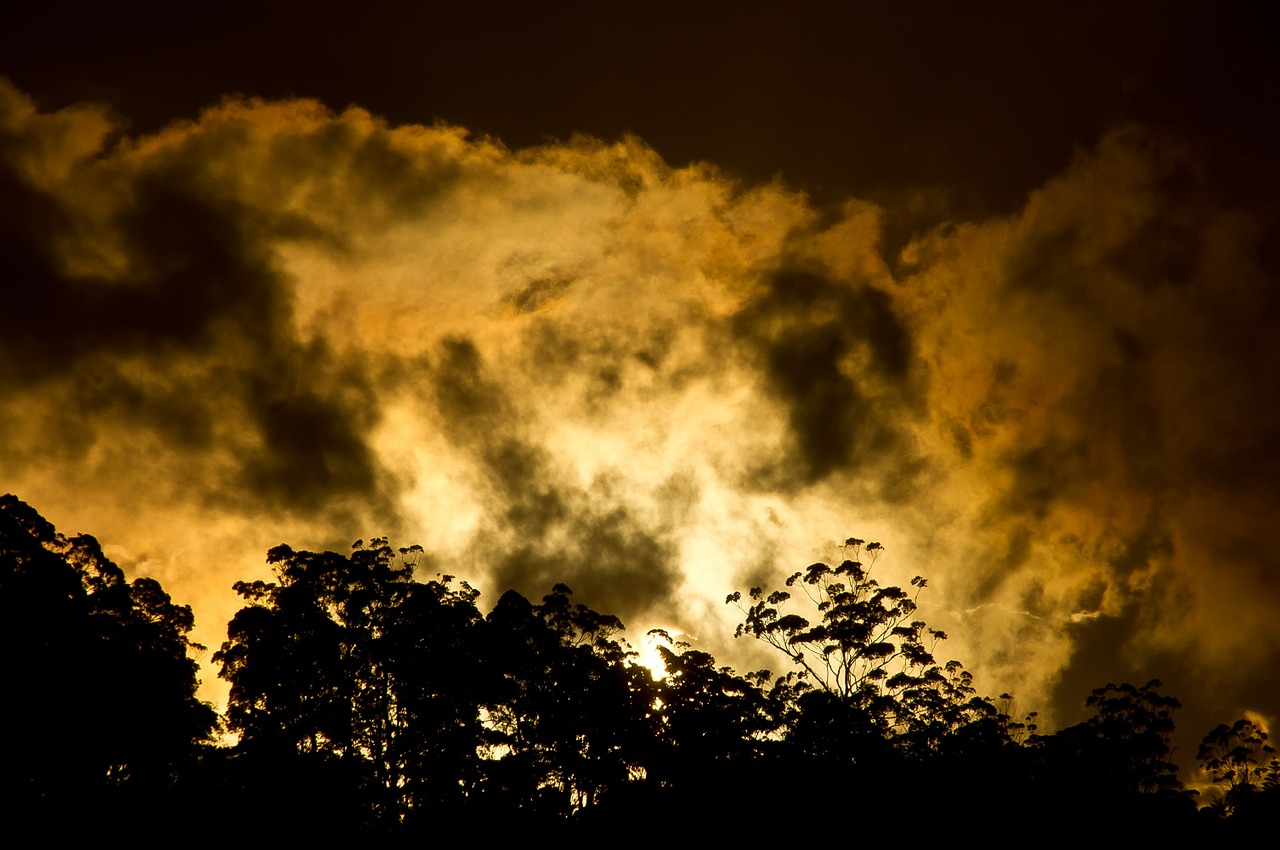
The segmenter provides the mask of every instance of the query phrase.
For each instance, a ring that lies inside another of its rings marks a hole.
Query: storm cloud
[[[724,593],[835,555],[834,543],[852,534],[885,542],[884,581],[931,577],[921,613],[945,630],[982,687],[1067,719],[1077,683],[1163,674],[1222,718],[1246,710],[1275,714],[1280,696],[1257,685],[1280,645],[1280,546],[1269,532],[1278,462],[1280,351],[1271,341],[1277,305],[1276,211],[1264,192],[1223,192],[1214,156],[1152,129],[1128,125],[1105,135],[1010,215],[951,221],[883,246],[885,223],[904,216],[862,200],[821,208],[783,183],[745,184],[705,163],[673,169],[640,139],[568,141],[515,150],[452,126],[393,126],[355,107],[337,114],[314,102],[233,99],[149,136],[128,137],[108,110],[86,104],[47,114],[8,84],[0,84],[0,247],[6,270],[0,324],[0,460],[4,484],[68,531],[96,533],[129,570],[156,573],[176,599],[195,602],[202,642],[216,645],[235,602],[229,585],[258,571],[268,545],[321,548],[384,532],[427,546],[439,567],[475,580],[491,600],[509,586],[536,597],[562,580],[584,601],[643,629],[656,624],[695,634],[729,664],[736,658]]]

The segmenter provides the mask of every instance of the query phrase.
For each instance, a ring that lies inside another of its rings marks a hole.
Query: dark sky
[[[0,252],[6,268],[0,330],[0,481],[69,532],[96,533],[129,571],[155,573],[179,599],[195,603],[203,641],[215,645],[236,603],[229,584],[258,570],[268,546],[327,547],[385,531],[428,546],[442,567],[476,579],[492,599],[509,583],[538,595],[557,580],[636,625],[681,629],[728,662],[781,665],[733,641],[723,594],[835,555],[831,544],[853,533],[886,543],[885,579],[932,578],[922,609],[991,693],[1007,690],[1059,722],[1075,721],[1090,687],[1160,676],[1184,702],[1193,738],[1248,711],[1269,723],[1280,715],[1280,566],[1272,529],[1280,467],[1277,216],[1280,211],[1275,28],[1243,5],[1188,2],[1042,4],[680,3],[358,3],[329,13],[311,4],[26,4],[0,13]]]
[[[610,139],[634,132],[674,165],[705,159],[751,179],[784,178],[823,197],[893,193],[905,186],[940,187],[989,210],[1008,210],[1108,128],[1126,119],[1164,124],[1249,147],[1262,134],[1274,140],[1276,85],[1272,25],[1244,4],[1161,2],[1051,4],[861,3],[387,3],[374,1],[328,9],[313,3],[136,4],[23,4],[5,13],[0,50],[13,83],[49,109],[87,99],[112,103],[136,132],[151,132],[177,118],[190,118],[231,91],[269,98],[315,97],[337,110],[355,103],[397,124],[447,121],[520,147],[579,132]]]

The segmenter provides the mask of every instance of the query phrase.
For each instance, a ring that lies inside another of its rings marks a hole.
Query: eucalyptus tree
[[[1205,736],[1197,752],[1201,767],[1211,780],[1221,796],[1213,804],[1221,814],[1232,815],[1255,806],[1260,794],[1266,794],[1272,813],[1280,811],[1280,764],[1275,748],[1268,743],[1269,734],[1250,719],[1242,718],[1231,725],[1221,724]]]
[[[798,697],[801,708],[792,731],[797,741],[834,753],[865,758],[889,745],[927,751],[947,735],[976,720],[997,715],[993,704],[976,696],[971,676],[958,661],[936,662],[933,651],[948,636],[915,618],[918,594],[928,582],[918,575],[910,581],[911,592],[896,586],[882,586],[871,574],[876,560],[884,550],[882,544],[849,537],[841,548],[844,559],[836,566],[818,562],[789,576],[784,585],[797,591],[750,588],[746,608],[738,591],[729,595],[726,602],[738,605],[745,617],[735,636],[752,636],[786,655],[803,675]],[[803,614],[790,609],[798,603]]]
[[[1094,712],[1087,720],[1043,740],[1055,762],[1054,772],[1063,778],[1074,774],[1077,785],[1090,787],[1094,792],[1115,795],[1179,795],[1182,790],[1172,758],[1171,739],[1175,729],[1173,714],[1182,705],[1176,698],[1161,693],[1162,682],[1152,679],[1140,687],[1127,683],[1109,683],[1092,691],[1084,704]]]

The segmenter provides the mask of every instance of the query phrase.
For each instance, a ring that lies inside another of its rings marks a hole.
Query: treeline
[[[191,614],[148,578],[128,582],[91,537],[64,538],[30,506],[7,495],[0,500],[0,628],[4,628],[2,801],[14,818],[54,834],[121,835],[170,843],[253,836],[283,840],[489,838],[537,833],[605,839],[627,846],[718,837],[739,840],[992,840],[1024,830],[1090,840],[1255,836],[1275,828],[1280,810],[1280,769],[1263,731],[1244,720],[1209,733],[1198,755],[1218,789],[1200,797],[1181,786],[1169,747],[1177,702],[1158,685],[1107,684],[1088,697],[1089,720],[1051,735],[1009,715],[1010,697],[980,698],[962,665],[933,658],[942,634],[914,618],[918,578],[909,590],[878,585],[871,572],[880,545],[850,539],[840,565],[814,564],[779,588],[728,597],[743,612],[739,635],[765,641],[788,657],[792,673],[739,675],[707,654],[656,632],[667,675],[656,679],[623,642],[621,621],[575,602],[561,584],[536,603],[509,591],[485,614],[472,587],[450,576],[414,577],[420,547],[394,550],[382,538],[356,544],[349,555],[274,549],[267,556],[276,580],[237,583],[244,602],[213,659],[232,688],[225,717],[198,701]]]

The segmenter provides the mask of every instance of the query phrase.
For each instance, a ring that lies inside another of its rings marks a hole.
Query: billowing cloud
[[[747,186],[707,165],[671,169],[640,140],[575,140],[516,151],[453,127],[391,126],[354,107],[337,115],[312,102],[231,100],[148,138],[122,137],[110,115],[89,105],[44,115],[8,85],[0,86],[0,241],[8,273],[0,322],[0,452],[5,484],[70,532],[95,532],[131,570],[156,573],[176,598],[195,603],[203,641],[216,644],[235,602],[229,584],[258,570],[267,545],[317,548],[383,532],[426,545],[438,567],[474,579],[492,600],[509,585],[536,597],[557,581],[636,626],[666,625],[696,636],[728,663],[764,658],[732,642],[725,593],[835,555],[831,542],[853,534],[885,542],[884,580],[931,577],[922,612],[946,631],[984,689],[1016,691],[1027,707],[1050,709],[1082,700],[1071,688],[1143,670],[1187,686],[1215,682],[1214,709],[1269,711],[1278,696],[1253,687],[1278,649],[1276,543],[1265,533],[1274,503],[1280,353],[1268,340],[1276,305],[1273,208],[1216,190],[1211,159],[1138,127],[1112,132],[1009,216],[946,225],[904,240],[900,255],[882,255],[883,210],[862,201],[822,210],[782,184]]]
[[[1046,682],[1059,677],[1058,666],[1072,663],[1113,677],[1150,669],[1184,692],[1213,682],[1223,710],[1240,712],[1243,700],[1264,698],[1248,684],[1266,680],[1277,649],[1277,545],[1262,518],[1274,510],[1273,488],[1280,409],[1274,391],[1280,365],[1270,328],[1277,315],[1274,209],[1223,196],[1214,178],[1214,161],[1139,127],[1116,130],[1030,198],[1023,212],[1009,219],[951,228],[916,240],[904,255],[912,270],[901,282],[931,377],[930,419],[939,447],[949,443],[954,480],[967,486],[971,502],[957,518],[968,588],[956,589],[980,615],[967,627],[988,647],[978,653],[1024,665],[1028,645],[1044,648]],[[1105,649],[1089,636],[1097,630],[1114,638]],[[1018,615],[991,618],[991,604]]]

